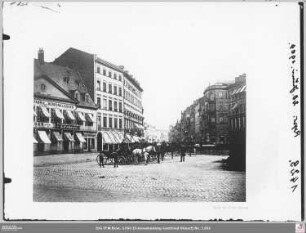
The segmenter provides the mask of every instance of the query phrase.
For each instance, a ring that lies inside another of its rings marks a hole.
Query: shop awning
[[[38,131],[38,133],[39,139],[40,139],[42,143],[47,143],[45,144],[51,143],[51,142],[47,134],[46,135],[46,131]]]
[[[71,120],[75,120],[75,118],[71,111],[68,110],[67,113],[68,118]]]
[[[80,120],[84,122],[86,121],[84,116],[83,113],[79,112],[77,112],[77,115],[79,119]]]
[[[36,139],[35,138],[34,136],[33,139],[33,143],[36,144],[38,143]]]
[[[36,112],[34,110],[33,112],[34,116],[37,116]]]
[[[64,137],[66,141],[68,141],[73,142],[74,140],[71,134],[72,133],[66,132],[64,132],[64,136],[66,137]]]
[[[46,118],[50,118],[50,114],[47,109],[46,107],[40,106],[41,109],[43,114]]]
[[[80,132],[77,132],[76,135],[77,140],[82,143],[85,143],[86,141],[83,136]]]
[[[123,132],[119,132],[118,131],[114,132],[116,135],[120,143],[123,142],[124,138]]]
[[[114,141],[116,142],[114,143],[121,143],[121,142],[116,133],[117,132],[108,132],[113,140]]]
[[[102,132],[103,143],[109,144],[113,144],[112,140],[111,139],[107,133],[108,132]]]
[[[111,132],[107,132],[109,136],[112,141],[113,144],[115,144],[119,143],[117,140],[115,135]]]
[[[63,139],[60,133],[55,131],[54,130],[53,135],[55,138],[57,142],[59,142],[63,141]]]
[[[60,119],[64,119],[64,117],[62,113],[59,109],[55,109],[55,116]]]
[[[232,106],[231,111],[235,110],[238,106],[238,104],[236,102],[233,107]]]
[[[94,119],[93,114],[90,114],[86,113],[86,117],[87,121],[92,123],[95,122]]]
[[[131,135],[127,134],[126,133],[126,138],[132,143],[134,143],[135,142]]]

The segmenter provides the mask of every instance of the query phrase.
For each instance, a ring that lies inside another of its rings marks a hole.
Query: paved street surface
[[[140,201],[153,202],[151,201],[166,202],[188,202],[192,201],[205,202],[242,202],[246,200],[245,181],[245,172],[229,171],[222,168],[221,160],[227,158],[227,156],[192,155],[192,157],[186,156],[186,163],[179,163],[179,157],[174,157],[173,161],[168,155],[159,165],[155,162],[145,166],[144,164],[134,165],[123,165],[115,168],[111,165],[107,165],[103,168],[98,167],[94,157],[98,154],[77,154],[73,155],[59,155],[34,157],[34,201],[43,202],[126,202],[130,201],[135,202]]]

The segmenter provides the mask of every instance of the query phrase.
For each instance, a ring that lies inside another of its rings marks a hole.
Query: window
[[[89,103],[89,94],[87,92],[85,95],[85,102]]]
[[[97,90],[100,91],[101,89],[101,85],[100,81],[97,81]]]
[[[118,80],[117,79],[117,75],[118,74],[114,73],[114,79]]]
[[[114,86],[114,95],[117,95],[117,86]]]
[[[118,128],[118,119],[116,118],[114,118],[114,128]]]
[[[111,71],[110,70],[108,73],[108,75],[111,79],[112,75]]]
[[[114,101],[114,111],[118,111],[117,105],[117,101]]]
[[[222,97],[224,95],[222,94],[224,93],[220,92],[218,93],[219,97]]]
[[[97,104],[100,109],[101,107],[101,98],[99,97],[97,97]]]
[[[109,93],[112,94],[112,84],[109,84]]]
[[[69,77],[65,77],[64,76],[63,81],[68,84],[69,82],[70,77],[69,79]]]
[[[103,92],[106,92],[106,82],[103,82]]]
[[[214,94],[211,94],[210,96],[210,100],[213,101],[214,99]]]
[[[113,127],[112,123],[112,119],[114,118],[110,117],[109,118],[109,128],[112,128]]]
[[[106,75],[106,69],[103,69],[103,75],[107,76]]]
[[[122,112],[122,102],[119,102],[119,112]]]
[[[119,87],[119,96],[122,96],[122,89],[123,88]]]
[[[77,91],[75,94],[75,100],[76,98],[79,102],[79,93]]]
[[[109,100],[109,110],[112,111],[112,100]]]
[[[107,116],[105,115],[103,115],[103,127],[107,128]]]
[[[41,84],[41,90],[45,91],[44,90],[46,89],[46,85],[45,84]]]
[[[120,117],[119,122],[119,127],[121,130],[122,126],[122,119]]]
[[[107,109],[107,99],[105,98],[103,98],[103,109]]]
[[[101,125],[101,115],[98,115],[97,118],[98,123],[97,121],[98,125]]]
[[[119,75],[119,81],[122,81],[122,77],[123,76]]]
[[[100,73],[101,71],[99,65],[97,68],[97,73]]]

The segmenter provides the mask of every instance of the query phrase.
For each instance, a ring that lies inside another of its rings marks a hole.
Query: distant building
[[[169,131],[168,130],[164,130],[158,129],[155,127],[149,124],[145,123],[144,128],[144,139],[149,142],[151,143],[158,142],[167,142],[169,141],[169,137],[168,135]]]
[[[80,74],[75,70],[52,63],[48,63],[44,61],[44,52],[41,48],[38,53],[38,59],[34,59],[34,137],[34,154],[61,153],[92,151],[96,151],[96,130],[97,132],[96,117],[97,107],[89,94],[87,89]]]
[[[236,78],[235,81],[218,83],[208,86],[204,91],[203,96],[196,100],[182,112],[180,120],[176,122],[176,124],[170,128],[169,135],[169,140],[172,142],[182,142],[182,141],[200,144],[240,144],[245,145],[245,134],[246,116],[245,112],[246,104],[246,75],[244,74]]]

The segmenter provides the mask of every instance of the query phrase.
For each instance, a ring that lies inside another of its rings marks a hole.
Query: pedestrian
[[[185,162],[186,150],[186,146],[183,144],[181,144],[180,153],[181,157],[180,155],[180,162]]]
[[[157,159],[157,163],[160,163],[161,151],[161,144],[159,143],[157,143],[156,147]]]
[[[101,169],[102,165],[104,169],[104,157],[102,151],[100,151],[99,156],[99,165]]]
[[[114,159],[114,168],[118,167],[119,162],[118,159],[118,153],[114,152],[116,153],[113,153]]]

